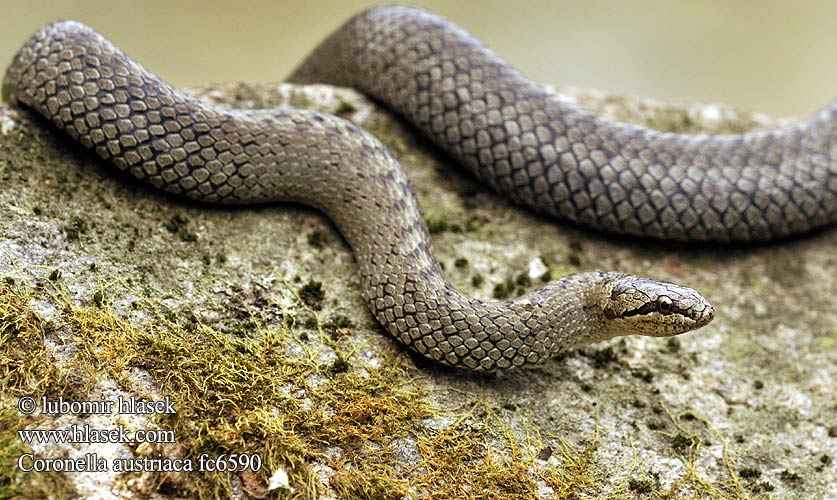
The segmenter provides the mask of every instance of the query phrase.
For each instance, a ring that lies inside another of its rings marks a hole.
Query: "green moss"
[[[631,372],[632,376],[638,378],[647,383],[651,383],[654,378],[654,374],[650,370],[644,369],[639,370],[635,370]]]
[[[352,334],[355,327],[355,325],[348,317],[341,315],[336,315],[323,326],[325,332],[329,335],[332,340],[336,340],[342,336]]]
[[[765,492],[771,492],[775,490],[775,487],[767,481],[763,481],[758,483],[752,487],[752,491],[756,493]]]
[[[184,215],[180,213],[177,213],[170,218],[164,225],[167,230],[172,233],[176,233],[182,228],[188,224],[189,219]]]
[[[592,358],[596,367],[599,368],[603,368],[609,364],[617,361],[618,357],[613,347],[609,346],[602,349],[598,349],[592,354]]]
[[[343,315],[336,315],[325,325],[329,328],[340,329],[350,329],[355,328],[354,323],[347,317]]]
[[[173,429],[185,456],[216,455],[233,450],[239,453],[260,453],[266,466],[250,480],[254,489],[263,488],[273,470],[280,466],[288,470],[292,486],[306,498],[314,496],[312,476],[306,465],[324,443],[367,454],[374,463],[386,463],[386,454],[376,457],[376,450],[407,430],[409,423],[428,416],[428,407],[414,386],[396,382],[400,370],[391,364],[383,371],[365,367],[363,376],[352,375],[350,356],[338,353],[337,361],[325,367],[318,362],[316,352],[301,358],[291,354],[295,336],[285,326],[280,330],[267,330],[260,327],[239,337],[224,334],[202,325],[189,315],[171,314],[160,303],[148,302],[144,308],[157,316],[157,328],[147,331],[135,328],[105,308],[83,308],[69,304],[65,306],[66,316],[73,326],[73,339],[78,345],[80,362],[126,383],[125,370],[130,367],[142,367],[178,405],[178,414],[160,419],[161,427]],[[176,495],[202,498],[227,497],[232,493],[231,474],[194,474],[166,486]],[[307,386],[307,380],[317,372],[329,375],[330,381],[315,391]],[[289,385],[305,391],[312,404],[306,405],[283,392]],[[336,319],[335,324],[346,325],[346,320]],[[324,407],[332,408],[327,414],[319,410]]]
[[[168,220],[163,226],[170,232],[178,235],[183,241],[190,242],[197,241],[198,237],[197,234],[187,229],[189,222],[189,218],[180,213],[177,213]]]
[[[469,263],[468,259],[463,257],[458,257],[454,262],[454,266],[457,268],[463,268],[467,267]]]
[[[180,235],[181,240],[188,242],[192,242],[197,241],[198,237],[196,233],[189,231],[184,230],[180,230],[178,233],[179,237]]]
[[[515,284],[511,279],[507,279],[507,280],[501,283],[496,283],[493,289],[492,294],[495,299],[505,299],[509,297],[515,290]]]
[[[88,231],[88,225],[86,221],[77,216],[76,216],[71,219],[70,223],[63,227],[63,231],[69,241],[75,241],[79,239],[81,235]]]
[[[440,219],[427,219],[426,221],[428,229],[431,234],[435,234],[447,231],[449,228],[449,224],[447,221]]]
[[[298,294],[302,302],[309,307],[315,310],[322,310],[322,304],[325,298],[325,292],[322,287],[322,283],[318,281],[309,281],[298,290]]]
[[[405,480],[397,478],[397,471],[389,467],[367,467],[359,469],[351,468],[337,472],[330,481],[330,485],[341,499],[374,500],[400,500],[407,497],[408,484]]]
[[[102,307],[104,304],[104,295],[102,291],[98,290],[93,293],[92,299],[94,306],[98,307]]]
[[[583,259],[584,251],[581,237],[577,235],[572,235],[568,243],[569,253],[567,257],[567,261],[571,267],[580,267],[583,263]]]
[[[791,486],[796,486],[802,483],[802,477],[798,473],[790,471],[786,469],[780,472],[780,478],[782,482]]]
[[[320,249],[324,247],[326,237],[324,233],[318,230],[315,230],[308,234],[307,240],[308,244],[313,247]]]
[[[673,449],[682,454],[684,454],[690,449],[699,445],[701,441],[696,436],[686,435],[682,433],[679,433],[671,438],[671,445]]]
[[[657,420],[649,420],[646,425],[648,429],[653,431],[657,431],[665,429],[665,425],[661,422]]]
[[[18,439],[17,430],[38,424],[32,421],[32,417],[25,418],[17,412],[14,402],[4,397],[0,399],[0,499],[37,498],[77,498],[78,494],[68,474],[59,472],[27,472],[19,470],[17,466],[17,459],[24,453],[35,453],[30,446],[24,444]]]
[[[761,471],[755,468],[751,467],[747,467],[739,469],[738,473],[741,478],[748,479],[757,479],[762,475]]]
[[[218,455],[222,453],[260,453],[266,466],[248,480],[252,492],[263,489],[272,471],[280,465],[288,471],[295,490],[305,498],[317,497],[307,462],[319,453],[323,442],[367,455],[372,466],[384,467],[389,455],[377,451],[408,430],[411,424],[430,415],[422,395],[392,363],[382,371],[366,366],[362,377],[349,373],[350,355],[338,354],[338,361],[325,368],[317,361],[317,351],[303,358],[290,354],[294,336],[286,328],[278,331],[259,328],[240,338],[226,335],[200,324],[191,314],[181,315],[152,300],[142,307],[156,317],[154,329],[139,329],[110,312],[103,294],[98,307],[81,307],[70,302],[61,287],[45,294],[41,300],[56,300],[76,348],[72,364],[75,383],[71,383],[44,343],[46,324],[28,308],[28,295],[10,287],[0,290],[0,347],[5,355],[0,358],[0,377],[4,411],[0,412],[0,457],[17,457],[21,450],[15,430],[24,427],[7,398],[22,394],[38,396],[53,389],[66,398],[83,398],[86,388],[72,389],[79,384],[87,388],[103,375],[111,376],[129,391],[128,368],[142,368],[159,384],[161,391],[175,399],[178,414],[159,418],[158,426],[175,431],[179,456]],[[231,474],[186,474],[175,481],[161,473],[159,480],[149,482],[170,495],[200,498],[228,497],[232,493]],[[0,473],[0,493],[10,495],[23,491],[38,498],[50,492],[63,498],[73,496],[69,475],[20,474],[5,466]],[[288,398],[282,387],[307,388],[307,380],[317,372],[328,374],[332,380],[314,392],[308,388],[306,397],[316,402],[310,406],[300,405],[296,398]],[[352,326],[346,317],[335,317],[331,324],[342,328]],[[332,408],[328,415],[319,411],[323,406]],[[38,425],[50,429],[49,421]],[[404,478],[390,484],[404,484]],[[278,408],[282,418],[274,416]]]
[[[426,497],[434,499],[463,498],[484,500],[493,499],[526,499],[537,498],[538,484],[544,484],[553,490],[556,498],[572,498],[582,491],[597,483],[592,468],[598,443],[596,439],[584,447],[576,447],[559,438],[554,438],[553,454],[555,462],[562,465],[544,467],[534,465],[538,455],[524,457],[516,442],[505,434],[505,425],[497,419],[491,410],[485,409],[485,422],[462,418],[454,425],[441,432],[420,437],[417,443],[422,459],[420,466],[426,472],[420,481],[413,483],[417,491],[430,492]],[[486,444],[499,438],[507,444],[502,450]],[[536,449],[546,448],[543,444],[533,443]],[[496,434],[492,436],[489,429],[495,430]]]
[[[476,288],[482,285],[484,281],[484,277],[480,274],[476,274],[472,276],[471,281],[472,286]]]
[[[57,360],[45,344],[47,324],[41,317],[32,311],[29,305],[29,293],[7,281],[0,289],[0,350],[3,354],[0,358],[0,394],[7,397],[27,395],[40,397],[54,388],[67,386],[66,373],[57,366]]]
[[[327,369],[327,373],[332,376],[335,376],[339,374],[348,372],[350,368],[349,364],[344,358],[339,357],[332,363],[331,363]]]
[[[645,495],[649,493],[653,490],[653,484],[651,480],[646,478],[631,478],[628,483],[630,490],[635,492],[641,495]]]
[[[305,328],[310,329],[315,329],[319,326],[319,322],[317,317],[309,315],[305,316],[300,324]]]
[[[354,104],[350,102],[345,100],[341,100],[338,104],[334,111],[337,116],[349,114],[357,110]]]
[[[60,365],[50,349],[46,347],[45,341],[49,325],[38,315],[31,310],[28,304],[30,297],[27,291],[6,282],[0,288],[0,392],[0,498],[69,498],[77,496],[69,475],[61,473],[31,473],[20,471],[15,464],[21,454],[34,451],[18,439],[17,430],[29,427],[42,427],[43,418],[23,415],[17,411],[16,399],[22,396],[31,396],[37,399],[45,395],[65,394],[68,398],[85,393],[85,382],[75,377]]]

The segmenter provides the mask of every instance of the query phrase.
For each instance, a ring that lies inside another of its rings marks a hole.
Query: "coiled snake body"
[[[446,283],[431,247],[428,232],[408,179],[388,150],[366,132],[335,116],[296,109],[240,111],[194,101],[148,72],[91,29],[74,22],[58,22],[38,31],[17,54],[3,81],[4,98],[30,107],[117,167],[165,191],[202,201],[237,204],[295,200],[323,210],[335,223],[357,256],[366,301],[379,322],[407,347],[446,364],[469,369],[496,370],[538,362],[573,345],[629,334],[672,336],[707,324],[715,314],[710,304],[693,289],[603,270],[564,277],[511,301],[500,303],[468,298]],[[837,220],[837,102],[807,120],[781,129],[728,136],[680,136],[614,122],[558,100],[530,81],[452,23],[423,11],[402,7],[377,7],[355,16],[322,43],[296,71],[290,80],[354,86],[393,109],[493,188],[534,209],[606,231],[663,239],[728,242],[769,240],[808,231]]]

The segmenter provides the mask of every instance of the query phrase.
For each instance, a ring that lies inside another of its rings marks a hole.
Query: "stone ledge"
[[[607,268],[678,282],[700,289],[716,306],[718,318],[707,328],[671,341],[634,337],[579,349],[537,368],[488,378],[417,363],[379,329],[363,305],[352,254],[328,220],[312,210],[288,205],[242,209],[207,207],[165,196],[135,184],[73,144],[29,112],[0,105],[0,230],[0,276],[11,278],[0,290],[6,299],[12,287],[26,287],[26,305],[48,324],[44,343],[57,363],[76,367],[91,394],[167,395],[188,409],[188,396],[171,392],[162,374],[183,369],[176,364],[148,369],[127,362],[120,377],[77,356],[85,348],[72,337],[84,328],[66,315],[67,304],[91,314],[104,309],[140,332],[162,328],[160,316],[134,306],[144,300],[170,309],[173,317],[193,315],[197,322],[234,340],[254,335],[254,323],[299,337],[296,355],[317,344],[317,386],[345,373],[366,376],[390,364],[402,370],[385,381],[411,385],[433,409],[431,415],[404,421],[410,432],[392,439],[392,468],[399,462],[432,468],[422,436],[441,436],[455,428],[463,441],[470,434],[486,437],[472,466],[458,464],[465,485],[490,455],[525,475],[539,497],[557,497],[562,483],[543,479],[558,470],[580,480],[564,484],[581,498],[632,497],[654,492],[722,498],[749,498],[761,493],[778,498],[837,497],[837,475],[832,457],[837,437],[837,325],[836,232],[833,228],[802,238],[763,247],[699,248],[612,238],[529,214],[487,191],[400,122],[354,91],[323,86],[253,85],[235,83],[192,90],[191,95],[232,107],[298,106],[336,113],[371,131],[392,149],[412,179],[433,232],[433,243],[452,282],[465,291],[487,299],[496,293],[513,294],[536,286],[543,275]],[[777,120],[716,105],[685,107],[582,90],[560,90],[562,97],[612,117],[676,132],[724,133],[780,124]],[[386,464],[372,461],[370,447],[359,445],[320,446],[316,455],[287,455],[283,461],[298,492],[300,477],[312,477],[321,495],[350,495],[352,482],[340,475],[351,471],[384,489],[395,486],[378,480]],[[141,491],[155,482],[153,475],[73,474],[67,487],[83,494]],[[218,482],[236,496],[266,494],[267,479],[240,475]],[[401,486],[418,495],[427,486],[410,467],[397,469]],[[206,484],[181,477],[162,481],[177,496]],[[322,395],[297,395],[303,404],[325,404]],[[570,465],[587,456],[583,474]],[[46,428],[68,424],[47,419],[38,425]],[[137,455],[144,451],[125,447],[118,452]],[[500,489],[498,495],[512,497],[514,489]],[[234,362],[235,351],[217,354]],[[42,451],[77,453],[66,447]]]

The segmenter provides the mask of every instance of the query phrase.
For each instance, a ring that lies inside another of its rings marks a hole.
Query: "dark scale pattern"
[[[416,9],[400,7],[380,7],[357,15],[322,43],[291,77],[291,81],[328,83],[356,87],[394,109],[486,183],[521,204],[551,215],[610,232],[672,240],[730,242],[764,241],[806,232],[837,220],[837,101],[808,120],[783,129],[728,136],[689,136],[664,133],[606,119],[553,97],[448,20]]]
[[[319,208],[333,220],[351,246],[360,267],[362,286],[371,311],[393,336],[412,349],[440,362],[468,369],[495,370],[539,362],[570,346],[627,334],[669,336],[700,327],[712,320],[713,309],[697,292],[683,287],[610,272],[582,273],[557,280],[515,300],[503,303],[485,302],[462,295],[445,281],[430,244],[429,234],[410,183],[392,155],[375,138],[350,123],[330,115],[291,109],[241,111],[218,108],[189,98],[151,74],[89,28],[74,22],[60,22],[41,29],[20,50],[2,81],[6,99],[28,106],[121,170],[164,191],[202,201],[237,204],[295,200]],[[514,183],[516,199],[545,193],[540,180],[552,170],[538,159],[537,124],[545,123],[541,114],[513,115],[517,122],[495,127],[500,109],[467,116],[468,123],[456,125],[457,113],[438,111],[457,107],[447,91],[436,98],[418,88],[421,77],[392,102],[413,99],[423,124],[457,138],[455,154],[471,164],[477,156],[508,159],[490,164],[498,176],[489,182],[499,187]],[[579,134],[588,146],[576,141],[572,147],[598,163],[607,147]],[[369,34],[382,40],[420,28],[422,24],[409,22]],[[573,176],[596,175],[583,160],[576,170],[566,170],[568,187],[577,182]],[[429,80],[450,72],[448,61],[438,69],[427,68]],[[496,65],[470,70],[470,74],[512,71]],[[403,45],[395,51],[431,53],[431,47],[415,49]],[[394,13],[413,13],[395,8]]]

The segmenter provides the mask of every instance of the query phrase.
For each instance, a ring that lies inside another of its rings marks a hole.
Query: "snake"
[[[89,27],[73,21],[59,21],[37,31],[16,54],[2,81],[3,100],[30,108],[116,168],[165,192],[212,204],[246,205],[295,201],[319,209],[331,219],[355,255],[365,302],[378,322],[404,347],[443,364],[470,370],[494,371],[536,364],[572,347],[624,335],[673,336],[705,326],[714,318],[714,307],[697,291],[684,286],[613,271],[583,272],[555,279],[516,298],[499,302],[465,295],[449,283],[432,248],[430,235],[411,183],[392,153],[370,134],[350,122],[330,114],[290,108],[252,110],[230,109],[191,98],[151,73]],[[778,128],[731,135],[677,135],[607,119],[544,90],[452,22],[421,9],[381,5],[359,13],[333,32],[290,74],[289,82],[329,84],[356,88],[401,117],[482,182],[526,208],[604,232],[654,239],[716,244],[762,242],[805,233],[837,221],[837,100],[806,119]]]

